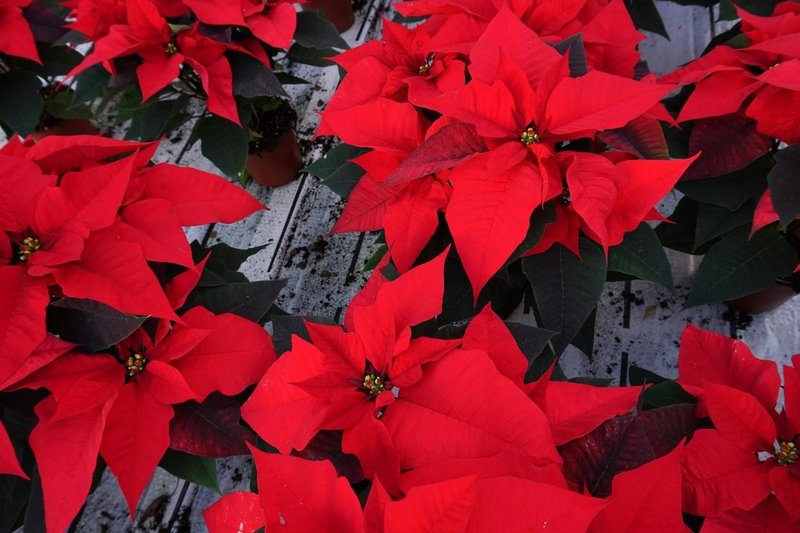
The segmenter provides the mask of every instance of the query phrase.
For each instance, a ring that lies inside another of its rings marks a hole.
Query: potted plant
[[[280,98],[264,98],[253,101],[249,128],[251,140],[248,145],[247,173],[254,181],[262,185],[272,187],[285,185],[297,177],[299,171],[302,167],[302,161],[295,130],[297,115],[287,100]]]
[[[445,301],[460,303],[441,314],[438,325],[471,316],[489,300],[499,309],[512,310],[527,287],[532,292],[540,325],[560,332],[553,342],[557,356],[584,327],[593,328],[593,312],[608,274],[643,277],[672,288],[668,263],[655,235],[645,221],[659,218],[653,207],[672,187],[692,160],[670,158],[660,121],[671,119],[659,102],[676,86],[656,83],[653,77],[634,78],[634,66],[640,59],[635,45],[641,38],[620,1],[559,27],[532,11],[490,8],[478,15],[456,2],[445,2],[442,11],[425,11],[431,4],[411,3],[397,5],[403,15],[429,17],[413,29],[385,20],[383,39],[340,54],[333,59],[347,72],[323,115],[318,135],[337,135],[342,141],[312,173],[357,182],[333,231],[383,231],[391,262],[400,272],[452,245]],[[645,252],[648,269],[624,255],[633,246]],[[613,45],[601,20],[618,20]],[[553,317],[547,309],[569,307],[569,320]],[[470,27],[466,40],[461,28]],[[585,94],[604,95],[590,100]]]
[[[665,245],[689,253],[703,255],[687,305],[726,302],[745,312],[760,312],[774,308],[793,296],[798,288],[795,270],[800,258],[794,221],[800,212],[797,196],[797,170],[800,165],[800,116],[795,105],[787,104],[778,111],[775,101],[791,102],[800,98],[800,91],[786,80],[796,79],[791,70],[800,62],[800,52],[784,43],[800,37],[800,6],[792,1],[777,4],[770,17],[755,16],[737,7],[742,22],[715,40],[701,57],[662,78],[693,86],[671,100],[670,104],[682,128],[669,131],[674,150],[690,155],[702,154],[687,172],[677,189],[685,195],[670,218],[675,224],[663,224],[658,231]]]
[[[102,107],[114,100],[117,109],[115,122],[127,125],[127,139],[155,140],[191,119],[194,123],[192,138],[200,141],[203,154],[230,177],[244,181],[246,162],[259,183],[284,183],[300,169],[299,156],[294,133],[283,134],[293,128],[296,120],[289,104],[281,108],[287,115],[263,107],[289,97],[283,88],[281,78],[297,84],[304,81],[287,74],[285,64],[303,54],[297,50],[311,51],[317,65],[325,54],[334,54],[331,45],[342,48],[347,46],[331,24],[313,13],[297,13],[292,2],[257,4],[244,0],[233,9],[233,4],[190,1],[182,2],[155,2],[140,0],[126,3],[123,9],[109,9],[98,17],[93,0],[80,0],[74,4],[72,29],[83,33],[94,45],[81,64],[69,71],[79,86],[100,87]],[[268,156],[250,156],[251,150],[281,156],[291,170],[266,169]],[[273,118],[279,116],[290,120],[279,125],[283,129],[272,139],[276,132],[251,129],[277,126]],[[113,65],[113,75],[100,66]],[[279,179],[264,176],[275,174]]]

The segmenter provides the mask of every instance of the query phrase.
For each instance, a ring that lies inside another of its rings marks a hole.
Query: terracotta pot
[[[93,135],[98,133],[97,128],[87,119],[82,119],[69,119],[59,120],[52,126],[44,130],[33,132],[31,135],[34,141],[38,141],[48,136],[55,135],[65,136],[76,135]]]
[[[298,171],[302,168],[303,164],[294,129],[289,131],[272,151],[265,150],[248,155],[246,168],[252,179],[263,186],[276,187],[291,183],[298,175]]]
[[[774,310],[798,294],[791,285],[785,283],[777,282],[766,289],[746,296],[725,302],[728,305],[735,310],[749,314],[754,314]]]
[[[323,12],[326,19],[332,23],[340,33],[345,31],[351,27],[354,23],[355,19],[351,0],[308,0],[308,2],[302,3],[301,6],[304,11],[310,11],[319,10]]]

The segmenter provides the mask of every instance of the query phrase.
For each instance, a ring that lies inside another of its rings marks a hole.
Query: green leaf
[[[680,200],[674,211],[668,218],[669,222],[665,222],[658,225],[655,230],[656,234],[663,246],[688,254],[701,253],[700,251],[694,252],[694,238],[696,230],[696,223],[699,206],[698,202],[687,196]]]
[[[543,328],[560,332],[552,341],[556,355],[560,355],[573,339],[596,306],[605,282],[607,269],[606,260],[601,247],[589,239],[582,237],[580,243],[581,259],[560,244],[555,245],[546,252],[522,258],[522,269],[531,286]]]
[[[170,449],[169,448],[158,465],[171,474],[177,477],[196,484],[210,489],[221,495],[221,491],[217,477],[216,462],[215,458],[201,457]]]
[[[214,287],[197,287],[188,297],[183,309],[189,309],[195,306],[200,305],[216,314],[230,312],[256,322],[261,322],[274,303],[281,290],[286,285],[286,280],[265,280],[263,281],[230,283]]]
[[[45,78],[51,78],[65,75],[78,65],[85,58],[82,54],[70,47],[64,46],[48,46],[39,48],[42,65],[35,65],[30,69],[37,74]]]
[[[309,84],[309,81],[299,77],[290,74],[285,72],[274,72],[275,75],[279,82],[283,85]]]
[[[729,0],[721,0],[719,6],[719,14],[718,21],[730,21],[738,19],[738,14]]]
[[[767,288],[773,284],[777,278],[791,274],[798,262],[798,253],[774,224],[759,231],[748,240],[748,228],[744,227],[729,233],[709,250],[698,269],[686,307],[722,302],[744,296]]]
[[[363,169],[349,160],[359,156],[369,150],[344,144],[340,144],[329,151],[321,158],[305,168],[301,170],[319,178],[321,182],[343,198],[347,198],[364,173]]]
[[[73,96],[73,103],[86,103],[101,97],[108,86],[111,74],[98,64],[91,67],[79,74],[76,78],[76,84]]]
[[[322,49],[305,47],[298,43],[294,43],[287,52],[287,58],[294,62],[321,67],[326,67],[336,65],[329,58],[337,54],[336,50],[329,48]]]
[[[578,332],[572,340],[571,344],[582,352],[589,360],[593,360],[596,323],[597,307],[595,307],[590,314]]]
[[[708,243],[732,230],[745,226],[750,226],[755,208],[755,202],[751,201],[740,208],[733,212],[730,211],[725,208],[705,203],[699,204],[695,234],[695,249],[699,248]]]
[[[94,117],[91,111],[85,104],[75,104],[71,91],[67,90],[62,90],[45,100],[45,111],[52,116],[59,119],[79,119],[77,118],[90,119]]]
[[[277,315],[272,318],[273,334],[273,343],[275,348],[276,354],[280,355],[292,349],[292,337],[295,335],[305,340],[310,342],[310,337],[302,317],[291,315]]]
[[[507,322],[506,325],[517,343],[520,349],[529,361],[526,373],[525,382],[536,381],[550,365],[545,366],[541,371],[541,364],[547,357],[542,357],[547,347],[550,340],[557,332],[518,323],[511,322]]]
[[[230,177],[239,178],[243,175],[248,154],[248,147],[249,139],[246,131],[228,120],[213,116],[201,119],[196,123],[194,135],[201,140],[201,153],[222,171]]]
[[[771,15],[775,8],[782,0],[729,0],[734,4],[756,15],[765,16]]]
[[[265,97],[290,98],[275,74],[262,63],[254,58],[244,54],[230,53],[228,57],[230,62],[233,76],[233,94],[248,98]]]
[[[28,71],[13,71],[0,76],[0,121],[13,131],[24,137],[33,132],[38,122],[44,107],[44,101],[40,94],[41,84],[36,75]]]
[[[385,244],[380,244],[373,254],[361,269],[361,272],[369,272],[375,269],[385,255],[388,251],[388,246]]]
[[[204,271],[210,270],[220,275],[224,280],[231,281],[247,281],[246,277],[238,271],[242,264],[250,257],[265,249],[267,245],[262,245],[246,249],[239,249],[231,247],[224,243],[219,243],[209,248],[205,248],[195,242],[192,246],[193,257],[196,262],[210,254],[210,256],[206,264]]]
[[[295,41],[306,48],[325,49],[331,48],[348,49],[349,47],[347,43],[341,36],[332,23],[321,16],[317,12],[309,11],[300,11],[297,15],[297,26],[294,35]]]
[[[653,282],[659,284],[673,293],[675,292],[670,265],[658,238],[649,224],[641,223],[637,229],[626,234],[622,243],[609,249],[608,270],[630,275],[636,278]]]
[[[800,144],[795,144],[778,152],[775,156],[776,163],[768,175],[768,181],[774,208],[779,215],[782,225],[789,225],[800,212]]]
[[[643,400],[645,408],[650,409],[680,404],[695,403],[695,398],[682,389],[676,382],[668,380],[654,385],[648,388],[643,394]]]
[[[631,386],[640,386],[646,384],[657,384],[669,381],[668,379],[656,373],[641,367],[634,365],[630,365],[628,372],[628,381]]]
[[[653,1],[654,0],[626,0],[625,4],[637,29],[653,32],[662,36],[669,40],[669,36],[662,19]]]
[[[140,106],[137,112],[133,113],[130,127],[126,133],[125,138],[131,140],[149,141],[158,139],[181,125],[189,118],[185,110],[189,102],[189,97],[181,94],[179,97],[167,100],[152,99]]]

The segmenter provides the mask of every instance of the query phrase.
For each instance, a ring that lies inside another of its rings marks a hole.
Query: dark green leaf
[[[62,298],[50,304],[47,311],[47,321],[48,331],[58,335],[64,340],[78,344],[90,352],[96,352],[112,346],[126,338],[143,324],[146,318],[123,313],[105,304],[88,299]]]
[[[605,282],[607,269],[605,257],[599,245],[586,238],[581,238],[580,247],[581,259],[559,243],[545,252],[523,258],[522,263],[523,272],[530,283],[537,308],[542,319],[542,326],[548,329],[560,332],[552,341],[556,355],[560,355],[570,343],[595,307],[600,296]]]
[[[568,60],[570,77],[579,77],[585,75],[589,69],[582,34],[578,33],[561,41],[554,46],[559,53],[564,54],[569,50],[569,55]]]
[[[348,161],[352,159],[368,151],[368,150],[344,144],[340,144],[329,151],[322,157],[307,167],[301,170],[317,177],[325,185],[343,198],[347,198],[364,173],[363,169],[357,165]]]
[[[35,65],[31,70],[44,78],[50,78],[65,75],[78,65],[84,59],[83,55],[72,48],[65,46],[56,46],[52,47],[40,47],[40,57],[42,61],[42,65]]]
[[[295,41],[301,45],[308,48],[325,49],[331,48],[348,49],[349,47],[347,43],[341,36],[332,23],[319,15],[317,12],[309,11],[299,11],[297,18],[297,25],[294,36]]]
[[[585,321],[578,332],[572,340],[571,344],[582,352],[589,360],[593,360],[596,323],[597,307],[595,307]]]
[[[137,112],[133,114],[130,126],[125,136],[126,139],[148,141],[159,139],[180,125],[188,119],[188,114],[184,112],[189,101],[189,97],[183,94],[177,98],[166,100],[151,99],[140,107]]]
[[[228,55],[233,75],[233,94],[247,98],[266,97],[289,98],[281,83],[273,72],[259,61],[249,55],[232,53]]]
[[[286,85],[305,84],[309,84],[309,81],[290,74],[285,72],[275,72],[275,75],[281,84]]]
[[[557,332],[513,322],[507,322],[506,325],[517,343],[520,349],[529,361],[530,363],[537,357],[541,355],[550,340]]]
[[[273,335],[273,341],[276,353],[280,355],[292,349],[292,336],[295,335],[305,340],[310,342],[310,337],[302,317],[291,315],[278,315],[272,317]]]
[[[31,477],[31,482],[27,505],[24,518],[24,527],[26,531],[46,531],[45,522],[43,496],[41,478],[37,468],[34,468]]]
[[[728,21],[735,20],[739,17],[735,9],[729,0],[721,0],[719,6],[719,14],[718,21]]]
[[[729,0],[734,4],[756,15],[765,16],[771,15],[777,4],[784,0]]]
[[[653,1],[654,0],[626,0],[626,6],[637,29],[653,32],[669,39],[669,36],[662,19]]]
[[[686,304],[687,307],[726,301],[750,294],[767,288],[773,284],[777,278],[791,274],[798,261],[798,254],[783,234],[773,225],[764,228],[748,239],[749,228],[745,227],[729,233],[709,250],[698,269],[689,298]]]
[[[198,287],[187,298],[184,308],[188,309],[195,306],[200,305],[216,314],[230,312],[256,322],[262,321],[273,304],[281,290],[286,285],[286,280],[266,280],[264,281],[231,283],[215,287]]]
[[[695,238],[695,248],[699,248],[730,231],[743,226],[750,226],[752,220],[755,207],[755,203],[751,201],[735,211],[731,212],[725,208],[705,203],[700,203],[697,218],[697,222]]]
[[[696,402],[695,398],[682,389],[675,381],[665,381],[664,382],[656,384],[648,388],[643,394],[644,406],[649,409],[663,407],[680,404],[691,404]]]
[[[207,117],[198,121],[195,128],[195,136],[201,140],[201,153],[227,175],[231,177],[240,178],[243,173],[247,159],[249,138],[246,131],[230,121],[217,117]]]
[[[8,475],[0,475],[0,533],[9,533],[19,528],[22,518],[23,510],[27,504],[31,488],[31,482],[16,476]],[[15,451],[22,467],[25,472],[31,473],[34,468],[34,460],[32,452],[27,445],[28,437],[36,421],[20,414],[16,411],[6,407],[2,413],[2,421],[14,446]]]
[[[734,211],[741,207],[750,200],[758,200],[766,187],[766,177],[774,165],[770,157],[761,157],[743,169],[723,176],[678,183],[676,188],[685,195],[697,201],[724,207],[730,211]]]
[[[337,54],[336,50],[330,48],[322,49],[304,47],[298,43],[294,43],[287,52],[287,58],[294,62],[321,67],[326,67],[336,65],[329,58]]]
[[[210,489],[218,493],[221,493],[218,481],[216,467],[216,460],[212,458],[197,456],[174,450],[168,449],[158,465],[163,468],[168,472],[177,477],[196,484]]]
[[[658,225],[655,230],[656,234],[663,246],[685,253],[701,253],[694,251],[694,241],[697,217],[699,206],[698,202],[687,196],[681,199],[673,212],[668,218],[670,222],[665,222]]]
[[[73,95],[69,90],[62,90],[45,100],[45,112],[54,117],[60,119],[79,119],[77,118],[90,119],[94,117],[91,111],[85,104],[74,104]]]
[[[674,287],[670,266],[663,248],[653,229],[646,223],[641,223],[637,229],[626,234],[622,243],[609,249],[608,270],[630,275],[636,278],[653,282],[659,284],[674,293]]]
[[[525,375],[524,380],[525,383],[530,383],[536,381],[542,377],[558,359],[558,358],[550,345],[547,345],[540,355],[529,361],[528,368]]]
[[[768,176],[768,181],[774,208],[779,215],[782,224],[787,225],[800,213],[800,144],[795,144],[778,152],[775,156],[776,163]]]
[[[639,386],[647,384],[656,384],[665,382],[670,380],[651,371],[635,365],[630,365],[628,373],[628,381],[631,386]]]
[[[246,260],[266,248],[267,244],[245,249],[240,249],[234,248],[224,243],[219,243],[208,248],[196,247],[193,251],[193,255],[196,255],[195,260],[198,260],[210,253],[210,257],[205,268],[211,268],[216,271],[230,270],[237,271]]]
[[[44,107],[44,102],[40,94],[41,84],[38,78],[30,71],[13,71],[0,76],[0,120],[12,130],[22,136],[26,136],[34,131]]]
[[[375,269],[388,251],[388,246],[385,244],[380,244],[373,254],[360,270],[363,272],[369,272]]]
[[[76,86],[73,95],[73,103],[83,103],[91,101],[101,97],[107,88],[110,77],[110,73],[100,65],[94,65],[78,75],[76,78]]]

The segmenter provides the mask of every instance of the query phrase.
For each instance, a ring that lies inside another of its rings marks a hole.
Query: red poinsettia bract
[[[698,430],[686,447],[683,458],[683,491],[685,508],[688,512],[712,518],[712,523],[730,523],[735,517],[743,523],[764,519],[759,517],[748,518],[748,513],[777,513],[767,519],[777,523],[791,521],[798,527],[800,511],[796,496],[800,488],[800,456],[796,441],[800,432],[800,376],[796,367],[800,362],[800,355],[793,358],[793,366],[784,366],[784,404],[781,413],[775,411],[780,380],[775,362],[758,360],[741,342],[689,326],[684,333],[679,362],[680,377],[678,382],[688,391],[702,399],[699,414],[709,416],[715,428]],[[781,506],[766,504],[772,493]]]
[[[23,9],[31,4],[33,0],[0,0],[0,27],[2,31],[0,35],[0,52],[14,56],[25,58],[40,63],[40,60],[33,34],[28,22],[24,16]]]
[[[179,322],[171,326],[165,320],[156,325],[154,335],[144,326],[112,349],[113,353],[91,355],[74,352],[63,355],[18,384],[17,388],[46,388],[53,393],[35,407],[39,421],[31,435],[30,440],[42,479],[47,529],[63,530],[80,508],[88,492],[98,452],[118,479],[132,516],[141,493],[170,443],[169,424],[174,414],[173,405],[189,400],[203,401],[212,391],[234,396],[259,379],[275,358],[270,338],[260,325],[232,314],[215,315],[200,306],[183,313]],[[172,291],[177,306],[182,303],[185,290]],[[196,281],[198,277],[192,270],[184,274]],[[194,284],[178,281],[176,285],[185,288]]]

